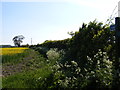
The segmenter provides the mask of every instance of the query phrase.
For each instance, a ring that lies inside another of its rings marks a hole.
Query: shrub
[[[47,57],[47,61],[51,63],[55,63],[56,61],[60,61],[64,55],[64,50],[59,50],[56,48],[52,48],[46,53]]]
[[[94,58],[89,58],[91,57],[87,56],[88,62],[89,60],[88,64],[90,65],[88,69],[88,67],[80,68],[78,63],[75,61],[73,61],[69,62],[67,60],[65,64],[58,63],[58,62],[52,67],[54,72],[54,83],[53,87],[66,88],[111,88],[112,78],[112,63],[109,59],[109,57],[108,57],[106,52],[101,53],[103,52],[100,49],[94,56]],[[96,61],[96,64],[93,69],[94,61]],[[85,72],[83,73],[82,71],[83,71]],[[83,70],[81,69],[85,69]]]
[[[56,60],[60,58],[60,56],[59,51],[58,53],[56,48],[52,48],[54,49],[50,49],[47,53],[46,52],[48,60]]]

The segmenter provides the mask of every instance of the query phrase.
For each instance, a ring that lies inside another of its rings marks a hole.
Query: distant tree
[[[22,41],[25,37],[23,35],[19,35],[17,36],[16,36],[12,39],[15,45],[16,46],[20,47],[20,44],[24,41]]]

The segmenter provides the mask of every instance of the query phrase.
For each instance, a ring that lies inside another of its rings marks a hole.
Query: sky
[[[109,18],[115,8],[115,12],[114,13],[118,11],[118,4],[119,0],[33,0],[1,0],[0,5],[0,30],[0,46],[1,44],[8,45],[14,45],[12,38],[18,35],[23,35],[25,38],[22,44],[30,44],[31,46],[31,37],[32,39],[32,44],[35,44],[42,43],[46,40],[61,40],[72,37],[69,34],[68,36],[68,32],[73,31],[78,31],[79,29],[82,25],[82,23],[86,23],[87,25],[90,21],[94,21],[95,19],[99,22],[101,22],[105,23],[108,18]],[[116,14],[113,16],[117,16],[117,12]]]

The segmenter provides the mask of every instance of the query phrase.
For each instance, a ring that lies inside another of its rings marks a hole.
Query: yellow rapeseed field
[[[0,48],[0,55],[11,55],[19,53],[23,53],[24,49],[25,50],[29,48],[23,48],[19,47],[21,48]]]

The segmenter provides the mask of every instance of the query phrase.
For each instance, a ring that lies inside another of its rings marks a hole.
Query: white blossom
[[[78,66],[77,62],[73,61],[70,62],[75,66]]]

